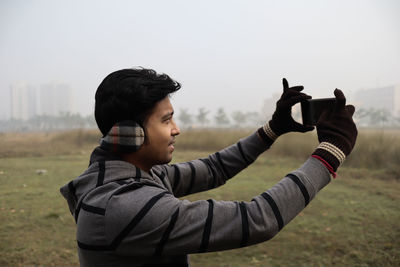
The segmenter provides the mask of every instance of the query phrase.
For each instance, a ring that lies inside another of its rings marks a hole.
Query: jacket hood
[[[150,183],[159,186],[151,175],[141,170],[132,164],[122,160],[121,157],[104,150],[98,147],[91,153],[90,161],[88,169],[76,178],[60,188],[60,192],[67,201],[71,214],[74,214],[78,207],[80,199],[85,196],[92,190],[100,186],[113,181],[131,178],[140,183]]]

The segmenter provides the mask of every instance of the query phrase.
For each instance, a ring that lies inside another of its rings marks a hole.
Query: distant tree
[[[244,127],[247,121],[247,117],[245,113],[241,111],[234,111],[231,115],[232,119],[234,120],[236,128],[237,127]]]
[[[223,108],[219,108],[216,115],[214,117],[215,121],[218,127],[219,126],[227,126],[229,123],[230,122],[227,115],[226,114]]]
[[[182,109],[181,107],[178,118],[181,123],[182,123],[184,127],[187,127],[191,125],[192,123],[192,116],[188,111],[187,109]]]
[[[385,109],[373,109],[371,112],[370,117],[372,125],[376,125],[383,126],[387,124],[390,119],[390,113]]]
[[[366,125],[370,124],[370,120],[369,118],[370,114],[370,110],[368,110],[364,108],[356,109],[356,111],[354,115],[354,118],[356,122],[360,123],[362,125]]]
[[[209,113],[209,111],[202,107],[198,111],[198,115],[197,113],[196,118],[198,122],[201,126],[203,126],[209,123],[209,121],[207,117]]]
[[[364,108],[360,108],[359,110],[356,110],[355,115],[354,113],[355,117],[356,117],[361,119],[367,117],[369,112],[368,111],[368,110]]]
[[[394,117],[394,125],[398,127],[400,126],[400,116],[398,117]]]
[[[85,126],[86,124],[88,128],[95,128],[97,127],[97,123],[96,122],[93,114],[89,115],[85,117],[84,116]]]
[[[254,111],[252,112],[246,112],[247,121],[249,122],[252,127],[259,126],[257,125],[263,124],[265,123],[265,119],[261,117],[259,113]]]
[[[394,125],[396,122],[396,118],[392,117],[389,111],[385,109],[378,109],[370,108],[368,109],[362,108],[358,110],[356,110],[355,116],[355,120],[362,125],[375,126],[385,126]]]
[[[94,128],[96,127],[96,123],[93,115],[91,115],[84,117],[77,113],[73,114],[69,112],[60,112],[57,116],[53,115],[37,115],[27,120],[13,119],[2,121],[0,121],[0,131],[41,131],[64,130],[75,129]]]

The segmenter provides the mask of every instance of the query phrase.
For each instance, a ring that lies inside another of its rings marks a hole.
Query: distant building
[[[11,94],[11,119],[19,119],[26,120],[35,116],[36,115],[37,103],[35,88],[33,86],[23,83],[13,84],[10,88]]]
[[[72,108],[72,94],[70,86],[68,84],[60,83],[50,83],[41,85],[38,91],[38,102],[37,115],[58,115],[64,113],[71,112]]]
[[[68,84],[60,83],[53,83],[45,84],[37,88],[31,85],[24,83],[18,83],[10,86],[11,106],[11,119],[16,119],[27,120],[38,115],[50,115],[55,116],[64,113],[71,112],[72,108],[72,90]]]
[[[391,115],[396,117],[400,117],[400,85],[393,85],[395,86],[390,86],[378,88],[368,89],[363,89],[356,92],[353,97],[354,103],[358,109],[362,108],[367,109],[384,110],[388,111]]]

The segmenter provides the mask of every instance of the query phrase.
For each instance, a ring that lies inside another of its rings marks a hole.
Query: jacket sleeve
[[[237,143],[230,146],[205,158],[200,159],[187,162],[170,165],[162,165],[167,174],[173,192],[176,197],[179,197],[215,188],[226,183],[225,182],[234,176],[249,165],[254,162],[259,155],[270,147],[259,137],[257,133],[251,135],[238,141]]]
[[[185,254],[224,250],[246,246],[266,241],[275,235],[301,211],[330,180],[330,175],[326,168],[317,159],[309,158],[300,168],[287,175],[273,187],[254,198],[249,202],[203,200],[192,202],[185,200],[180,200],[168,192],[161,189],[141,189],[133,195],[131,201],[135,201],[135,205],[129,204],[127,196],[116,201],[110,201],[108,209],[106,229],[110,229],[107,225],[113,225],[114,233],[108,232],[109,236],[119,236],[119,243],[115,251],[122,255],[128,255],[142,257],[159,257],[171,255]],[[140,210],[134,211],[134,215],[121,211],[121,205],[136,206],[141,203]],[[129,218],[130,222],[123,220],[124,217]],[[159,190],[152,192],[147,190]],[[127,229],[127,225],[132,227]],[[126,234],[121,236],[121,232]]]

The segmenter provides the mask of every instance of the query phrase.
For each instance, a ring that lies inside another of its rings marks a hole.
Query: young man
[[[230,249],[247,246],[268,240],[276,234],[304,208],[320,189],[330,182],[330,178],[353,148],[356,140],[357,130],[352,118],[354,107],[345,105],[345,98],[341,90],[335,90],[337,103],[333,112],[323,114],[318,122],[317,131],[320,144],[312,155],[300,168],[289,173],[275,186],[255,197],[249,202],[202,200],[191,202],[178,198],[186,195],[218,187],[255,161],[257,157],[271,146],[278,136],[288,132],[305,132],[314,129],[296,123],[291,116],[291,106],[311,97],[301,93],[303,86],[289,87],[287,81],[283,80],[284,90],[271,120],[253,134],[240,140],[235,144],[205,158],[184,163],[169,165],[174,149],[175,137],[181,133],[173,118],[174,111],[168,96],[180,88],[179,84],[166,75],[159,75],[155,71],[146,69],[124,69],[110,74],[101,83],[96,93],[95,117],[103,136],[101,143],[92,153],[89,168],[80,176],[60,189],[77,223],[77,238],[79,259],[82,266],[189,266],[187,254]]]

